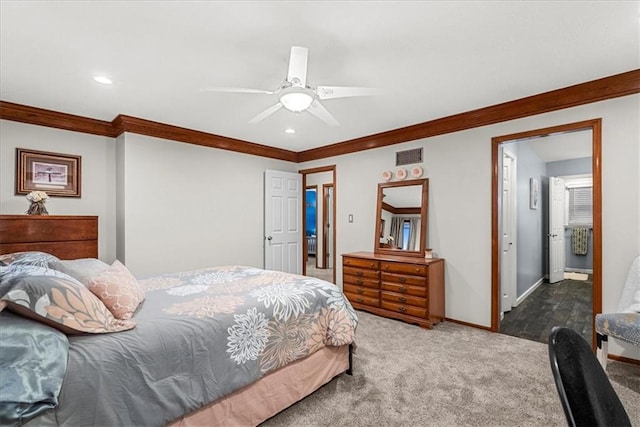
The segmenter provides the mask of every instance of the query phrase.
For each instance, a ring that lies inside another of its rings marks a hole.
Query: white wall
[[[229,264],[239,264],[263,267],[264,226],[263,221],[263,173],[267,169],[295,172],[298,166],[294,163],[159,139],[135,134],[125,134],[124,139],[117,142],[123,144],[124,171],[121,177],[123,181],[123,220],[124,252],[122,257],[133,273],[142,276]]]
[[[99,215],[99,258],[110,263],[117,258],[125,262],[136,277],[227,264],[240,264],[263,267],[263,173],[267,168],[295,172],[298,168],[294,163],[132,134],[124,134],[115,139],[3,120],[0,124],[0,214],[24,214],[30,204],[23,195],[14,196],[16,147],[78,155],[82,156],[82,198],[51,198],[46,202],[50,214],[69,215]]]
[[[640,123],[640,94],[398,145],[296,165],[291,163],[131,134],[118,137],[118,167],[124,171],[116,183],[116,144],[113,139],[0,120],[0,214],[24,213],[29,205],[23,196],[14,196],[15,146],[83,155],[83,197],[79,199],[50,199],[48,209],[55,214],[96,214],[100,216],[100,257],[110,262],[116,255],[116,214],[121,215],[123,242],[119,242],[127,263],[137,276],[232,263],[261,266],[263,262],[263,173],[265,169],[296,170],[335,164],[337,168],[336,195],[337,254],[373,249],[377,184],[383,170],[394,170],[395,151],[424,146],[424,171],[429,180],[429,234],[427,245],[446,260],[446,314],[449,318],[485,326],[490,326],[491,299],[491,137],[601,117],[603,121],[603,311],[615,311],[630,262],[640,253]],[[610,347],[612,353],[640,359],[640,350],[613,342]],[[341,258],[337,258],[337,281],[342,282]],[[354,214],[354,223],[348,223],[348,214]],[[116,213],[116,186],[119,205]]]
[[[16,157],[16,148],[21,148],[82,156],[81,187],[81,198],[55,197],[49,198],[46,203],[47,210],[53,215],[99,215],[99,257],[106,262],[112,262],[116,257],[115,178],[115,146],[112,138],[31,125],[0,119],[0,214],[24,214],[30,205],[24,195],[15,195]]]
[[[615,311],[630,262],[640,253],[640,187],[638,162],[640,147],[639,94],[484,127],[373,150],[304,163],[302,169],[337,164],[337,254],[373,250],[377,183],[382,182],[381,173],[385,170],[395,170],[395,151],[424,147],[424,169],[429,181],[428,246],[446,260],[446,317],[479,325],[490,326],[491,318],[491,137],[597,118],[603,118],[602,170],[603,177],[603,311]],[[630,346],[622,348],[614,343],[610,346],[612,353],[640,359],[640,351]],[[338,261],[337,282],[342,283],[341,259]],[[354,223],[347,223],[348,214],[354,214]]]

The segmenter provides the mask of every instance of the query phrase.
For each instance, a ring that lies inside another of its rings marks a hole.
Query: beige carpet
[[[551,373],[546,345],[540,343],[445,322],[429,330],[358,311],[360,321],[357,332],[358,348],[354,358],[354,376],[341,375],[308,397],[264,423],[265,427],[286,426],[565,426],[566,422]],[[640,366],[610,361],[608,368],[610,377],[634,424],[640,427]]]

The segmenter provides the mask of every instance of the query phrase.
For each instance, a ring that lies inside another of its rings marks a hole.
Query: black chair
[[[567,421],[570,426],[604,426],[608,427],[623,426],[631,426],[630,420],[620,400],[612,386],[606,374],[592,350],[590,345],[576,332],[566,327],[554,327],[549,337],[549,356],[553,375]]]

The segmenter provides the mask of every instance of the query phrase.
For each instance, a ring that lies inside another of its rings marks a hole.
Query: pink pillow
[[[116,260],[110,268],[89,279],[87,286],[91,292],[97,296],[114,316],[115,318],[125,320],[131,318],[139,305],[144,299],[144,293],[138,284],[136,279],[122,263]]]

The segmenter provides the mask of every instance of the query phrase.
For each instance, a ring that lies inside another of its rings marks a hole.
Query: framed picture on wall
[[[32,191],[45,191],[49,196],[70,197],[81,197],[81,156],[29,150],[17,147],[16,166],[16,194],[27,194]]]
[[[530,178],[530,209],[537,209],[538,205],[539,191],[538,180],[534,178]]]

